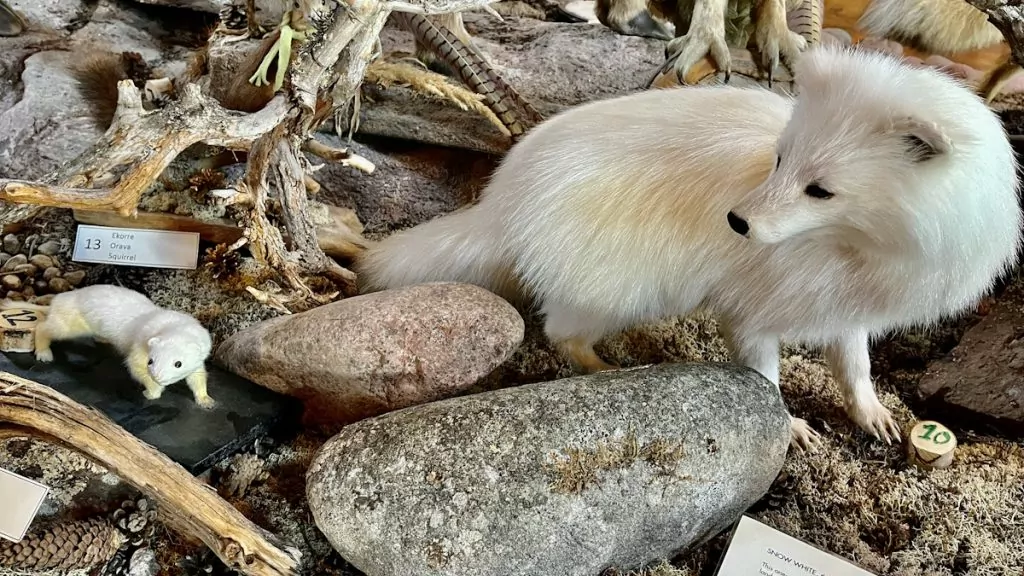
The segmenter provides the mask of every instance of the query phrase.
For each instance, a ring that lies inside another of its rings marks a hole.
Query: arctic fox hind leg
[[[825,347],[824,354],[834,378],[842,390],[845,408],[848,415],[860,428],[879,439],[884,440],[889,443],[900,440],[899,429],[893,419],[891,412],[880,403],[871,381],[868,336],[865,331],[857,330],[845,334]]]
[[[779,339],[775,336],[769,335],[739,334],[725,327],[724,322],[722,332],[734,361],[757,371],[779,388]],[[802,451],[806,450],[813,451],[821,444],[820,436],[805,420],[790,415],[791,441],[792,446]]]
[[[577,369],[587,373],[591,373],[619,368],[599,358],[592,345],[605,334],[611,331],[610,324],[582,314],[563,306],[545,302],[541,310],[545,317],[545,334],[560,352],[569,358]]]

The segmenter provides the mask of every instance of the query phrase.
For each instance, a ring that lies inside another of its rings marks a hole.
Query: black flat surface
[[[89,339],[53,342],[54,361],[50,363],[37,362],[32,353],[0,353],[0,370],[47,385],[78,402],[96,408],[126,430],[171,458],[195,475],[200,474],[221,460],[253,444],[257,439],[295,423],[302,406],[294,399],[281,395],[208,363],[208,393],[218,403],[212,410],[204,410],[195,404],[191,391],[183,381],[170,385],[158,400],[145,400],[142,385],[132,379],[115,349],[108,345],[96,343]]]

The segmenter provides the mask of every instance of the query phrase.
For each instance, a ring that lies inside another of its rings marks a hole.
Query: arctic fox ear
[[[947,153],[951,146],[951,142],[938,125],[928,122],[924,122],[912,117],[906,117],[896,121],[889,127],[889,132],[900,137],[906,148],[908,157],[914,162],[924,162]]]
[[[158,344],[160,340],[159,339],[158,337],[151,337],[146,344],[151,348]]]

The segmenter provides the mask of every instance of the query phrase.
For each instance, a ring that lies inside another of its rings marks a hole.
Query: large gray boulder
[[[752,370],[729,364],[665,364],[577,377],[466,396],[409,408],[349,425],[320,448],[307,474],[307,496],[316,524],[341,556],[368,576],[595,576],[607,568],[632,569],[705,541],[728,526],[765,493],[781,469],[789,442],[789,420],[779,392],[770,382]]]

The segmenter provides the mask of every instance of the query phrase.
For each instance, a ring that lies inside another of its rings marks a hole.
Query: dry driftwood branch
[[[189,537],[201,540],[230,568],[251,576],[280,576],[297,574],[300,552],[248,520],[207,485],[197,480],[178,464],[118,426],[96,410],[82,405],[46,386],[0,371],[0,422],[7,422],[31,434],[81,452],[139,489],[157,505],[165,523]]]
[[[102,139],[90,150],[39,184],[13,180],[0,179],[0,199],[18,203],[79,209],[109,209],[127,215],[135,213],[139,199],[179,154],[197,142],[201,142],[234,150],[246,150],[254,139],[269,131],[283,119],[288,108],[285,98],[278,97],[256,114],[247,114],[226,110],[215,100],[202,94],[198,86],[191,83],[183,88],[181,98],[157,113],[143,110],[140,94],[130,80],[119,82],[119,101],[114,120]],[[112,188],[102,187],[114,183]]]

